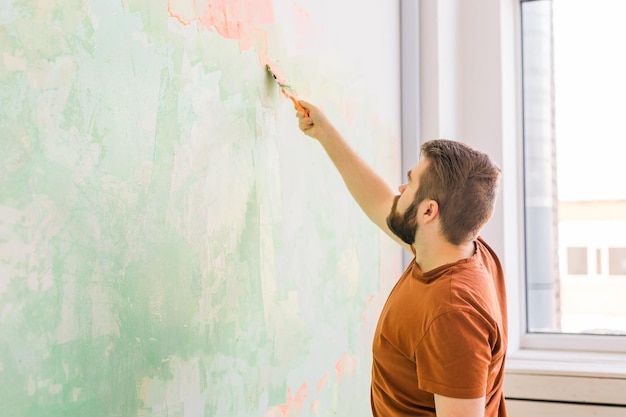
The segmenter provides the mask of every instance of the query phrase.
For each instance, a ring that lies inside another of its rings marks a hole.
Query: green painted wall
[[[376,230],[354,204],[320,146],[299,133],[292,108],[263,68],[267,58],[278,62],[302,97],[320,104],[364,157],[391,181],[399,180],[399,112],[397,7],[385,1],[364,2],[241,0],[135,0],[4,0],[0,6],[0,416],[265,416],[348,416],[369,414],[370,337],[381,305],[400,268],[400,252]]]

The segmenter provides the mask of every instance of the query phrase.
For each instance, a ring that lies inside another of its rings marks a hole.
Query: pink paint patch
[[[195,21],[207,29],[214,30],[225,38],[238,40],[241,52],[253,48],[257,51],[261,65],[265,66],[267,54],[267,35],[264,31],[264,26],[271,24],[274,20],[273,4],[271,0],[168,0],[168,11],[170,15],[184,25],[188,25]]]
[[[320,401],[318,400],[314,400],[316,401],[313,401],[310,407],[310,410],[313,411],[317,410],[320,406]]]
[[[317,386],[317,392],[320,393],[328,378],[328,373],[329,372],[325,373],[323,377],[318,381]]]
[[[293,397],[290,388],[288,388],[287,395],[287,402],[271,408],[263,417],[292,417],[299,416],[303,408],[304,402],[308,396],[307,384],[303,383]]]
[[[296,38],[296,45],[298,49],[309,49],[313,47],[318,43],[318,39],[323,29],[322,24],[314,20],[307,11],[302,8],[295,0],[292,4],[292,17],[294,25]]]
[[[342,376],[348,374],[352,374],[355,372],[358,365],[358,357],[355,355],[353,355],[346,353],[336,362],[335,367],[335,372],[336,370],[338,384],[341,382]]]

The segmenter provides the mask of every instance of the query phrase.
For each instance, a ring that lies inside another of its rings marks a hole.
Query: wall
[[[400,182],[399,57],[398,5],[384,1],[188,0],[57,0],[44,2],[9,0],[0,5],[0,410],[0,416],[316,416],[369,414],[370,341],[377,315],[401,266],[401,253],[371,225],[352,200],[318,144],[298,132],[293,109],[264,68],[270,59],[287,75],[301,97],[321,105],[363,157],[392,183]]]

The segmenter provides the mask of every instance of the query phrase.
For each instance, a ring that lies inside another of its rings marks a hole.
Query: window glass
[[[626,237],[626,75],[626,26],[623,21],[626,11],[626,0],[540,0],[522,2],[523,105],[524,121],[524,177],[527,322],[529,332],[553,332],[595,334],[626,334]]]

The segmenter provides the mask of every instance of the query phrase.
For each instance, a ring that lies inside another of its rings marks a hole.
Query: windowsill
[[[521,349],[509,354],[507,361],[507,372],[517,374],[551,375],[602,378],[626,379],[626,353],[590,352],[555,350]]]
[[[505,382],[505,395],[510,399],[518,402],[547,403],[590,405],[598,407],[626,406],[626,353],[613,353],[554,350],[522,349],[508,354]]]

